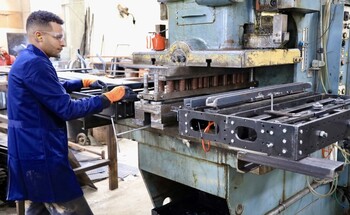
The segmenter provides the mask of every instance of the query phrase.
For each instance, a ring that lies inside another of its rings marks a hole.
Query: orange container
[[[153,50],[160,51],[164,50],[165,48],[165,39],[160,33],[156,33],[154,37],[152,38],[152,42]]]

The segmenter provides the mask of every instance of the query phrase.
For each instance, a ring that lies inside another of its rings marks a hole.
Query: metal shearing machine
[[[129,133],[125,136],[138,141],[139,167],[154,207],[151,214],[216,214],[220,215],[285,214],[322,214],[326,215],[345,214],[349,211],[350,190],[349,186],[350,124],[349,67],[350,1],[330,0],[316,1],[300,0],[158,0],[163,15],[167,18],[167,47],[163,50],[133,52],[133,65],[148,69],[143,80],[143,88],[138,94],[139,100],[134,102],[135,116],[131,119],[117,121],[119,131],[126,131],[132,127],[150,126],[149,128]]]

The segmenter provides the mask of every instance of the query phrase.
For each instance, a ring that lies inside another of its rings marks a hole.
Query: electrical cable
[[[207,142],[207,143],[206,145],[205,141],[202,136],[202,132],[201,134],[201,139],[202,147],[205,152],[209,152],[210,150],[211,143],[209,139]],[[214,123],[213,121],[210,121],[204,130],[204,133],[208,133],[210,129],[211,126],[215,124]],[[201,132],[200,128],[199,126],[199,129]]]
[[[334,149],[332,145],[328,147],[326,148],[328,149],[324,148],[322,150],[322,157],[325,158],[329,158],[333,150]],[[327,151],[328,154],[327,155],[325,154]]]
[[[307,177],[307,185],[311,193],[320,198],[325,198],[330,196],[336,191],[338,183],[338,175],[337,175],[333,178],[331,186],[328,192],[324,194],[319,193],[313,188],[312,187],[309,180],[309,177]],[[323,180],[313,179],[313,181],[320,184],[320,185],[329,183],[332,181],[328,180],[322,179]]]
[[[345,160],[344,163],[346,165],[350,164],[350,159],[349,161],[350,153],[346,151],[347,150],[337,145],[334,145],[342,154]]]

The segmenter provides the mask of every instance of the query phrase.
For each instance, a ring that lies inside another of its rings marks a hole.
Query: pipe
[[[279,206],[276,207],[265,214],[266,215],[277,215],[281,213],[281,212],[285,210],[290,206],[305,196],[310,193],[310,189],[307,187],[305,188],[289,198],[283,202],[280,203]],[[313,189],[315,189],[321,185],[320,183],[314,182],[310,185]]]

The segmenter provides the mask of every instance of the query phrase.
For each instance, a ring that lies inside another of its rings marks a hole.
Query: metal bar
[[[249,102],[266,99],[266,98],[270,97],[269,94],[274,94],[274,96],[279,96],[293,94],[298,92],[302,92],[306,89],[311,87],[311,83],[291,83],[289,84],[285,84],[265,87],[249,89],[250,90],[241,90],[231,93],[220,94],[216,96],[212,96],[208,97],[206,101],[206,105],[212,107],[217,107],[228,106],[244,102]]]
[[[149,125],[145,126],[134,129],[119,133],[116,134],[116,136],[118,136],[132,132],[139,130],[146,129],[146,128],[150,128],[151,126],[152,125]]]
[[[108,160],[100,160],[90,165],[82,166],[74,169],[75,174],[79,174],[90,170],[99,168],[100,167],[108,165],[111,162]]]
[[[118,152],[120,152],[120,149],[117,139],[116,127],[115,126],[114,119],[113,118],[115,117],[111,116],[111,122],[113,130],[113,134],[114,134],[115,141],[117,145]]]
[[[307,157],[303,159],[297,161],[285,159],[280,157],[269,156],[265,155],[239,151],[237,155],[238,161],[242,161],[254,163],[272,167],[298,173],[307,175],[319,178],[324,178],[333,179],[336,175],[336,173],[343,170],[343,164],[345,163],[326,159]]]
[[[297,193],[286,200],[282,202],[276,207],[266,213],[265,215],[278,215],[296,202],[305,196],[310,193],[310,188],[307,187],[301,190]],[[309,185],[314,189],[315,189],[321,185],[320,183],[313,182],[313,183]]]
[[[56,72],[63,72],[76,71],[89,70],[93,70],[93,68],[72,68],[68,69],[56,69]]]

